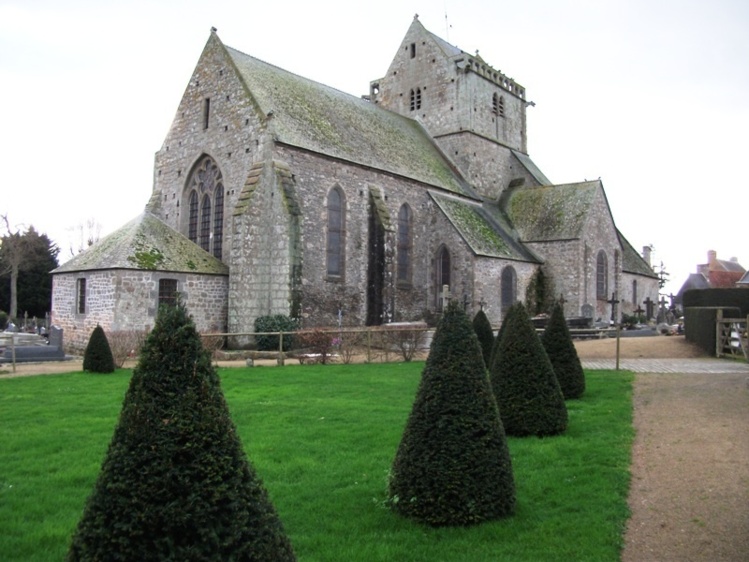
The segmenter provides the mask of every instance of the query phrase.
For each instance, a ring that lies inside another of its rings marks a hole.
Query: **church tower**
[[[526,122],[526,93],[523,87],[485,62],[478,54],[471,55],[448,43],[425,29],[416,16],[408,30],[385,76],[370,83],[370,101],[390,110],[412,118],[420,122],[481,195],[496,200],[512,180],[526,175],[518,159],[512,153],[527,154]]]

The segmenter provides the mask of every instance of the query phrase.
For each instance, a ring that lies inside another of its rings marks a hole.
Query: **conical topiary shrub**
[[[493,344],[494,346],[494,335],[492,327],[483,309],[480,309],[473,318],[472,323],[473,328],[478,338],[482,350],[482,354],[487,369],[489,368]]]
[[[541,436],[558,434],[565,431],[569,419],[563,396],[550,361],[536,333],[526,309],[520,302],[511,307],[504,322],[502,339],[498,342],[490,372],[491,380],[505,430],[507,435],[518,436],[536,435]]]
[[[105,333],[101,326],[97,324],[90,337],[84,353],[83,366],[84,371],[95,373],[109,373],[114,372],[115,366],[112,351]]]
[[[450,302],[437,327],[412,410],[408,419],[392,468],[389,482],[388,499],[393,510],[416,521],[434,526],[464,526],[502,517],[512,513],[515,505],[515,486],[507,442],[481,354],[480,346],[469,319],[456,302]]]
[[[555,304],[547,326],[541,338],[542,343],[551,362],[562,392],[565,399],[581,398],[585,390],[585,377],[581,363],[567,325],[561,305]]]
[[[217,374],[194,326],[182,305],[162,307],[144,346],[124,401],[120,417],[94,489],[73,537],[67,561],[115,560],[152,561],[175,560],[223,561],[227,560],[282,561],[296,560],[293,550],[266,492],[245,454],[226,405]]]
[[[491,367],[496,360],[497,355],[500,341],[503,336],[504,331],[506,326],[506,312],[503,316],[502,321],[493,342],[491,350],[490,357],[489,361],[487,365],[487,370],[491,371]]]

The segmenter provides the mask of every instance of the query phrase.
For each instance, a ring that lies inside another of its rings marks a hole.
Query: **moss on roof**
[[[484,256],[514,259],[528,259],[527,255],[521,254],[506,233],[502,233],[498,225],[493,222],[490,217],[481,206],[465,200],[459,200],[451,197],[447,197],[434,193],[429,193],[451,223],[455,226],[463,238],[475,254]]]
[[[228,275],[229,269],[226,265],[216,258],[148,212],[145,212],[53,271],[53,274],[92,270],[121,269],[132,269],[224,275]]]
[[[600,180],[582,183],[533,187],[522,187],[509,190],[502,198],[501,206],[524,241],[535,241],[575,239],[580,237],[597,195],[601,189]]]
[[[657,275],[644,259],[634,248],[617,228],[617,233],[622,249],[622,271],[630,273],[637,274],[657,279]]]
[[[234,49],[225,47],[252,97],[263,115],[270,115],[270,126],[277,141],[366,166],[400,175],[462,195],[475,196],[471,188],[453,169],[421,125],[413,120],[384,109],[365,100],[299,76],[259,60]]]

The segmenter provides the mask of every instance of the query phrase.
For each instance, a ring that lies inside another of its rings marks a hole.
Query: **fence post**
[[[279,354],[278,358],[277,363],[279,366],[283,366],[285,363],[283,347],[283,337],[284,333],[283,332],[279,332]]]

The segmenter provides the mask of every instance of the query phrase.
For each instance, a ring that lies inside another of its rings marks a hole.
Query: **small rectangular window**
[[[205,98],[203,105],[203,128],[207,130],[209,126],[210,108],[210,98]]]
[[[177,294],[177,279],[159,279],[159,286],[158,303],[159,307],[163,305],[168,305],[172,306],[176,304]]]
[[[86,278],[81,278],[77,279],[76,296],[76,310],[77,314],[86,314]]]
[[[410,56],[411,58],[415,58],[416,54],[416,45],[415,43],[411,43],[410,46]]]

